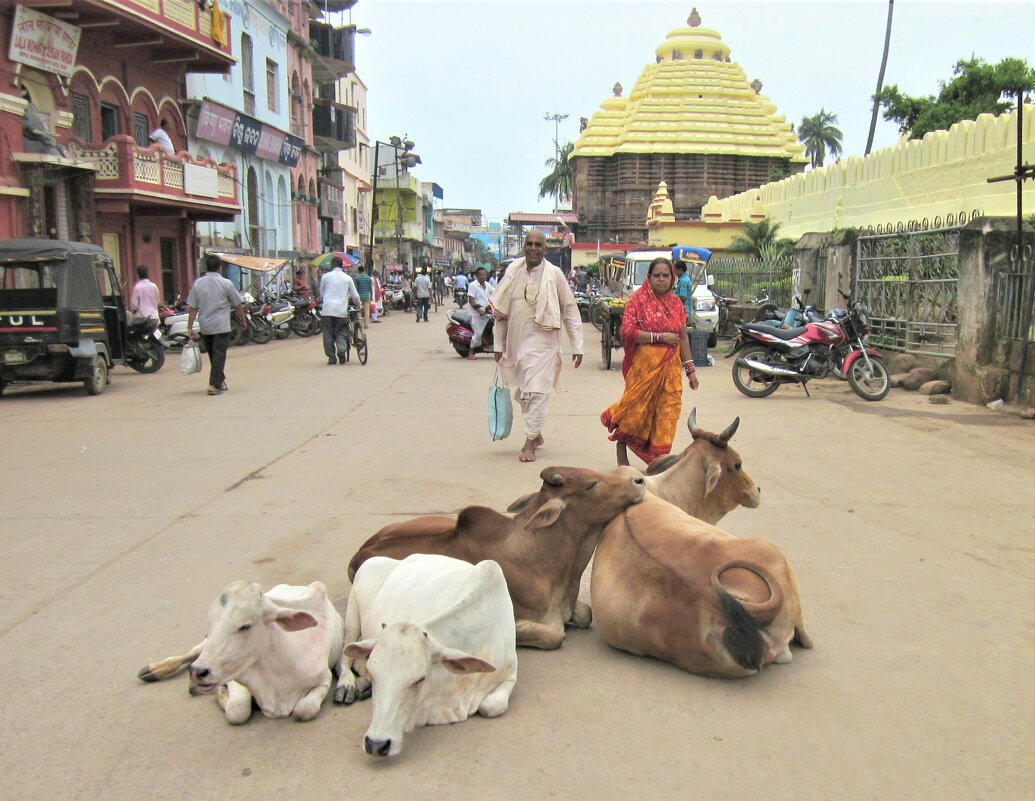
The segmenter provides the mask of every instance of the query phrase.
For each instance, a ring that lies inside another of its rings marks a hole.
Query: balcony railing
[[[195,160],[185,155],[167,155],[164,151],[139,148],[129,136],[120,135],[112,138],[106,145],[87,145],[74,140],[69,144],[69,151],[77,160],[92,162],[96,170],[95,177],[97,195],[103,197],[124,195],[137,196],[139,203],[183,206],[192,211],[208,209],[232,213],[239,212],[236,169],[233,164],[215,165],[211,159]]]
[[[336,28],[328,24],[316,21],[310,21],[310,43],[315,53],[312,60],[313,78],[316,83],[330,83],[355,70],[354,38],[356,30],[352,27]]]
[[[352,148],[357,145],[356,116],[355,111],[334,106],[317,101],[313,108],[313,135],[314,147],[320,152],[335,152]]]

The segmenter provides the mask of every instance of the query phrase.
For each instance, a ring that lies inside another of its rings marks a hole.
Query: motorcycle
[[[164,365],[165,357],[165,350],[162,340],[162,334],[160,329],[150,318],[140,318],[128,322],[126,328],[126,350],[124,359],[127,366],[141,373],[155,373]]]
[[[785,312],[781,314],[778,308],[772,304],[765,304],[756,317],[755,322],[773,326],[777,328],[786,329],[802,327],[811,322],[819,322],[826,319],[822,313],[818,311],[814,305],[804,303],[800,297],[795,297],[794,301],[797,306],[793,305]],[[807,301],[811,289],[807,288],[803,292]],[[768,315],[762,319],[763,314]]]
[[[467,309],[454,309],[446,311],[447,321],[446,333],[450,343],[459,356],[466,357],[471,353],[471,344],[474,334],[471,322],[471,311]],[[494,349],[493,342],[493,335],[494,321],[491,317],[483,332],[481,345],[475,348],[473,352],[492,353]]]
[[[737,323],[738,340],[726,358],[736,357],[732,373],[733,381],[738,390],[748,397],[764,398],[777,390],[781,384],[797,383],[802,385],[808,395],[807,382],[814,378],[823,378],[833,373],[844,375],[855,393],[867,401],[881,401],[890,391],[890,378],[881,353],[864,343],[869,326],[864,305],[841,292],[847,303],[847,310],[835,310],[827,319],[786,330],[758,323]]]
[[[159,308],[159,323],[161,344],[166,348],[175,347],[182,347],[187,341],[187,323],[189,316],[188,311],[184,310],[184,303],[178,295],[172,306]],[[195,334],[200,334],[200,323],[196,318],[193,327]]]

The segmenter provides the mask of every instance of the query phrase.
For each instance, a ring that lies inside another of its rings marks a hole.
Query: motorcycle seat
[[[793,339],[805,333],[807,329],[806,327],[799,327],[788,329],[780,329],[773,326],[755,323],[746,323],[741,326],[747,330],[758,331],[775,337],[782,340],[788,340]]]
[[[459,309],[455,310],[451,310],[450,313],[451,318],[457,323],[470,328],[472,324],[471,319],[471,311],[468,309]]]

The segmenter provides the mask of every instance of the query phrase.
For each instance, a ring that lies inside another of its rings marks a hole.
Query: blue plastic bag
[[[501,384],[498,366],[488,393],[488,428],[493,441],[505,439],[511,432],[513,420],[513,406],[509,389],[505,383]]]

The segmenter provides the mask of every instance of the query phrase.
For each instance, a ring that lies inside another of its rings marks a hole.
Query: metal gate
[[[855,293],[866,305],[871,325],[869,341],[874,345],[890,350],[934,356],[954,356],[957,344],[958,312],[959,241],[961,226],[967,222],[967,214],[961,214],[958,221],[951,214],[946,226],[926,229],[919,223],[898,226],[895,231],[868,233],[857,240]]]
[[[783,308],[787,308],[791,302],[793,262],[789,259],[771,259],[716,257],[708,262],[707,272],[716,279],[712,289],[721,296],[736,298],[742,303],[747,303],[762,295],[768,295],[771,302]]]

